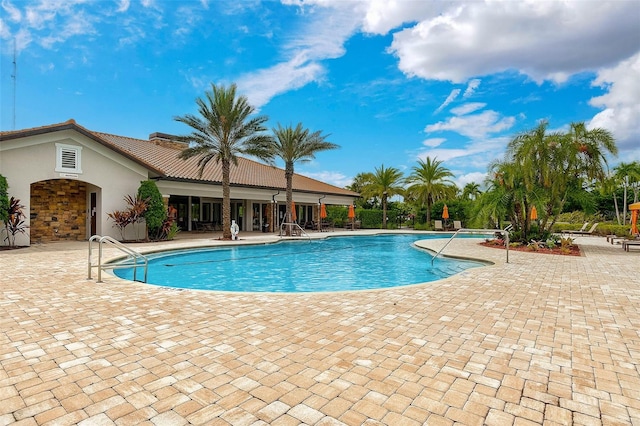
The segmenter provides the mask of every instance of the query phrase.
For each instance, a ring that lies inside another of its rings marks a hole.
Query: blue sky
[[[314,162],[296,164],[296,172],[340,186],[348,185],[358,172],[372,172],[377,166],[396,167],[408,175],[420,158],[439,158],[454,173],[457,185],[483,181],[489,161],[502,158],[507,142],[520,132],[534,128],[540,120],[548,120],[550,130],[565,130],[571,121],[584,121],[588,126],[608,129],[616,138],[620,153],[609,165],[640,159],[640,0],[589,1],[465,1],[290,0],[274,1],[48,0],[30,1],[0,0],[1,79],[1,130],[21,129],[62,122],[72,118],[88,129],[144,139],[154,132],[185,134],[189,130],[173,117],[196,112],[195,98],[202,96],[211,84],[235,84],[261,114],[269,116],[269,127],[301,123],[312,131],[321,130],[341,149],[320,153]],[[15,44],[17,71],[12,79]]]

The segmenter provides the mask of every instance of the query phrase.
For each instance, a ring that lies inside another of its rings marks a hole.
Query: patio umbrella
[[[638,203],[634,203],[629,205],[629,209],[631,212],[631,234],[634,235],[639,233],[639,231],[637,223],[640,212],[640,202]]]
[[[295,202],[292,201],[291,204],[291,221],[294,222],[298,219],[297,218]]]
[[[348,216],[351,222],[351,228],[353,231],[354,227],[355,211],[355,210],[353,205],[349,205]]]
[[[449,218],[449,214],[448,207],[445,203],[443,210],[442,217],[443,219],[447,219]]]
[[[537,210],[535,206],[533,206],[531,210],[530,219],[532,220],[536,220],[538,219],[538,215]]]
[[[319,212],[320,219],[318,223],[318,230],[322,232],[323,228],[324,219],[326,219],[327,215],[326,209],[326,205],[324,203],[320,205],[320,214]]]

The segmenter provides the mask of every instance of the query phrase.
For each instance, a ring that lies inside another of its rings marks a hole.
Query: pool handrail
[[[447,246],[457,235],[461,233],[472,234],[476,233],[481,234],[485,234],[489,233],[494,234],[499,233],[504,236],[505,245],[506,249],[506,263],[509,263],[509,233],[508,228],[502,229],[483,229],[463,228],[457,230],[450,238],[440,250],[432,257],[431,262],[432,267],[434,262],[434,261],[438,255],[442,253]]]
[[[309,241],[311,241],[311,237],[310,236],[298,223],[294,222],[289,223],[287,222],[283,222],[280,226],[279,236],[282,237],[283,235],[283,230],[285,226],[289,226],[291,228],[297,227],[300,232],[300,236],[302,236],[303,235],[307,237]],[[292,233],[291,235],[288,236],[292,236]]]
[[[137,267],[144,267],[144,278],[142,282],[147,283],[148,261],[147,257],[133,250],[111,237],[107,236],[94,235],[89,239],[88,256],[88,279],[92,279],[92,268],[97,268],[97,283],[102,283],[102,269],[112,269],[133,267],[133,280],[137,282]],[[117,264],[104,265],[102,262],[103,252],[103,244],[108,243],[129,256],[132,259],[128,262],[124,262]],[[98,255],[97,264],[92,264],[92,258],[93,242],[98,241]],[[140,260],[142,264],[137,263]]]

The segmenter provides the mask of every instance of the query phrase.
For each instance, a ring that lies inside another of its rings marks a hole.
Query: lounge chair
[[[625,251],[629,252],[631,246],[640,246],[640,239],[629,239],[631,240],[626,240],[622,241],[622,246]]]
[[[590,222],[585,222],[580,229],[576,231],[574,230],[569,230],[565,231],[566,233],[579,232],[585,232],[587,227],[588,226]]]
[[[439,231],[443,231],[444,229],[443,224],[441,220],[435,220],[434,223],[434,230]]]
[[[453,227],[454,230],[458,230],[462,228],[462,226],[461,221],[457,220],[454,220],[453,223],[454,224]]]
[[[580,230],[576,231],[568,230],[564,230],[563,233],[565,233],[575,235],[589,235],[593,234],[593,233],[599,224],[598,222],[597,222],[592,225],[592,227],[587,231]]]

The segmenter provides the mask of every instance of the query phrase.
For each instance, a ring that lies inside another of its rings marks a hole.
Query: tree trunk
[[[617,197],[614,190],[613,197],[614,203],[616,215],[616,217],[618,225],[621,225],[620,220],[620,214],[618,205],[617,201]]]
[[[293,163],[286,162],[285,167],[286,193],[286,223],[292,223],[292,213],[291,208],[293,200],[292,187],[292,182],[294,171]],[[291,227],[287,226],[285,230],[286,235],[291,235]]]
[[[627,204],[627,185],[625,182],[624,186],[624,190],[623,207],[623,225],[626,225]]]
[[[222,239],[225,240],[231,240],[231,218],[230,195],[230,160],[222,159],[222,185],[223,199],[222,214],[223,218],[222,228],[223,232]]]
[[[387,194],[385,193],[384,192],[382,200],[383,208],[383,229],[387,229]]]

